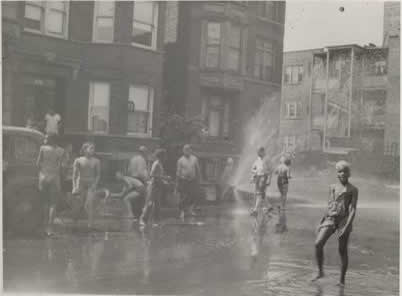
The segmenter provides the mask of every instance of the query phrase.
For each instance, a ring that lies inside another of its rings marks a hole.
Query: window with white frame
[[[157,33],[158,21],[158,3],[151,1],[134,1],[133,4],[133,15],[132,34],[132,38],[131,40],[133,45],[138,45],[154,49],[156,48]]]
[[[114,41],[114,30],[115,8],[115,3],[112,1],[94,1],[94,15],[93,38],[93,42],[104,42],[106,43]]]
[[[68,19],[68,15],[69,5],[68,1],[25,1],[24,24],[24,29],[27,31],[35,32],[53,36],[63,38],[67,38]]]
[[[297,118],[299,112],[298,110],[298,106],[299,104],[295,102],[289,102],[291,103],[286,103],[286,117],[291,119],[293,118]]]
[[[274,69],[274,50],[273,45],[271,42],[259,39],[256,39],[256,50],[254,70],[254,76],[261,80],[268,81],[272,81]]]
[[[211,68],[218,68],[220,63],[220,58],[221,36],[221,23],[213,22],[208,22],[207,25],[207,33],[206,52],[206,67]]]
[[[285,151],[293,151],[296,147],[296,136],[285,136],[284,139],[284,147]]]
[[[208,127],[208,135],[211,137],[218,137],[228,139],[230,136],[230,124],[231,108],[228,100],[222,97],[218,96],[206,96],[203,101],[203,116]]]
[[[231,70],[235,71],[239,71],[240,67],[241,55],[241,27],[237,25],[232,25],[230,30],[229,41],[228,63],[228,68]]]
[[[138,134],[147,135],[151,136],[152,130],[152,123],[154,91],[153,88],[147,86],[133,85],[129,88],[128,109],[128,119],[127,132],[133,134]]]
[[[303,78],[304,69],[302,65],[296,65],[292,66],[287,66],[285,70],[285,73],[284,82],[288,84],[297,84],[301,82],[302,82]]]
[[[109,130],[109,112],[110,90],[110,84],[103,82],[90,82],[89,97],[88,120],[88,127],[89,131],[100,133],[107,133]]]

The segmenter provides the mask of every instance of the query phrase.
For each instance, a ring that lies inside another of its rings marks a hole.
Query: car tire
[[[43,219],[43,212],[44,214],[43,206],[40,200],[40,196],[39,191],[36,187],[19,185],[21,186],[14,186],[6,190],[7,194],[7,198],[4,205],[4,211],[5,233],[34,234],[41,230]]]

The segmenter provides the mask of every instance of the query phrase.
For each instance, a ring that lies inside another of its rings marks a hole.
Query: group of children
[[[358,189],[348,181],[351,175],[350,164],[343,160],[336,163],[335,167],[337,174],[338,182],[330,186],[330,191],[327,211],[321,220],[317,229],[315,245],[315,253],[318,270],[318,274],[313,277],[312,281],[316,281],[324,276],[323,268],[324,254],[323,249],[328,239],[337,232],[339,253],[341,258],[341,272],[338,286],[344,287],[346,273],[348,266],[348,244],[353,222],[356,212],[358,196]],[[255,183],[255,205],[251,212],[251,216],[257,216],[258,210],[262,205],[265,198],[265,193],[266,187],[270,185],[271,181],[272,171],[270,162],[266,159],[265,148],[260,148],[257,153],[258,157],[252,167],[252,182]],[[274,171],[277,175],[277,184],[280,194],[282,210],[285,208],[290,176],[290,158],[282,155],[279,166]]]
[[[46,235],[52,235],[56,212],[56,207],[60,202],[61,193],[64,192],[67,196],[71,216],[76,224],[84,209],[88,217],[88,229],[93,228],[96,202],[101,195],[106,199],[110,197],[122,198],[128,213],[128,218],[134,219],[139,218],[140,225],[145,226],[151,219],[156,225],[159,219],[160,206],[161,200],[166,191],[166,186],[170,181],[170,177],[165,174],[163,163],[167,152],[163,149],[157,149],[154,154],[154,159],[149,174],[144,154],[142,156],[145,167],[140,169],[130,163],[129,169],[132,174],[127,175],[120,171],[116,172],[115,177],[123,186],[123,190],[118,193],[112,193],[108,190],[100,187],[101,165],[99,159],[95,157],[95,143],[88,142],[84,143],[80,151],[80,156],[74,159],[72,155],[72,146],[68,145],[65,149],[59,147],[56,134],[51,133],[45,136],[44,144],[40,148],[37,164],[39,168],[39,189],[45,201],[46,207],[45,211],[46,217]],[[198,164],[198,162],[191,158],[190,146],[184,149],[186,156],[178,162],[178,176],[179,190],[183,196],[189,195],[191,188],[187,188],[185,182],[192,183],[192,163]],[[199,169],[194,171],[194,177],[199,176]],[[133,171],[144,171],[141,176]],[[180,205],[182,214],[184,212],[184,205]],[[181,204],[189,202],[182,199]],[[184,163],[188,160],[190,164]]]
[[[88,142],[83,144],[81,151],[81,156],[73,160],[72,157],[71,144],[65,150],[57,145],[57,134],[51,133],[45,136],[44,143],[40,148],[37,160],[37,165],[39,169],[39,189],[45,202],[46,232],[47,235],[52,235],[57,205],[59,204],[62,191],[71,193],[75,198],[70,198],[71,213],[74,220],[77,221],[83,209],[85,209],[88,215],[88,226],[92,228],[94,216],[94,203],[100,178],[100,161],[94,157],[95,147],[93,143]]]
[[[100,161],[95,156],[95,145],[89,141],[83,144],[81,150],[81,155],[73,160],[71,145],[65,150],[57,145],[57,136],[49,133],[39,151],[37,162],[39,169],[39,189],[47,203],[46,212],[47,234],[52,235],[56,211],[56,207],[62,190],[71,192],[71,206],[73,218],[76,222],[84,209],[88,216],[88,227],[93,228],[95,209],[95,201],[100,191],[99,184],[101,173]],[[341,161],[336,164],[337,177],[339,182],[330,186],[330,196],[327,212],[318,225],[315,250],[318,267],[318,275],[312,280],[317,280],[324,276],[323,269],[323,249],[326,242],[334,233],[338,233],[339,251],[341,258],[341,273],[339,285],[343,287],[348,266],[348,254],[347,249],[353,221],[355,216],[358,196],[358,189],[349,182],[350,172],[350,165],[345,161]],[[125,175],[119,170],[116,174],[116,179],[124,184],[122,192],[110,194],[107,189],[102,191],[107,195],[123,198],[129,213],[129,217],[134,217],[140,215],[140,225],[146,225],[150,218],[156,223],[159,219],[160,202],[170,179],[165,173],[163,164],[166,153],[164,149],[157,149],[154,154],[154,160],[151,167],[148,180]],[[251,212],[251,216],[256,216],[266,197],[266,187],[270,185],[272,173],[277,174],[277,184],[281,197],[281,208],[285,209],[290,176],[290,158],[282,156],[278,167],[274,171],[266,156],[265,149],[261,148],[257,151],[258,156],[252,167],[252,180],[255,184],[255,205]],[[180,211],[184,217],[184,207],[190,205],[191,211],[194,204],[191,198],[194,194],[199,182],[200,172],[197,158],[192,155],[190,146],[186,145],[183,150],[184,154],[179,160],[177,169],[178,189],[181,194]],[[131,202],[145,195],[145,202],[143,208],[134,213]]]
[[[275,173],[277,176],[277,184],[280,194],[281,204],[281,208],[284,209],[286,205],[287,193],[288,192],[289,180],[291,178],[290,171],[290,158],[283,155],[280,159],[280,163],[278,167],[274,170],[272,170],[272,165],[266,157],[265,149],[262,147],[258,149],[257,154],[258,156],[253,165],[251,173],[252,175],[252,181],[255,185],[255,205],[251,212],[251,216],[256,216],[259,208],[265,199],[266,193],[266,187],[271,184],[272,173]]]

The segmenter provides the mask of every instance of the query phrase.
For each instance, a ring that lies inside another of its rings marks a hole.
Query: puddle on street
[[[99,231],[92,233],[81,232],[77,235],[71,231],[60,232],[55,238],[30,240],[8,239],[4,241],[4,287],[5,291],[98,293],[224,295],[318,295],[322,296],[359,295],[391,296],[398,294],[398,252],[387,252],[389,259],[384,262],[380,247],[371,250],[365,245],[371,239],[361,238],[362,234],[352,239],[350,249],[350,269],[347,275],[347,286],[343,292],[335,287],[339,274],[337,247],[333,241],[326,249],[326,277],[318,284],[312,284],[310,280],[315,270],[313,255],[313,231],[305,228],[317,218],[310,215],[305,207],[289,209],[287,216],[281,218],[287,225],[288,231],[276,225],[280,217],[273,215],[263,241],[254,240],[251,234],[252,219],[241,210],[215,217],[204,217],[184,223],[170,217],[159,226],[141,231],[136,223],[124,221],[109,221],[99,227]],[[304,224],[296,223],[301,214],[312,220]],[[388,249],[397,243],[396,238],[391,234]]]

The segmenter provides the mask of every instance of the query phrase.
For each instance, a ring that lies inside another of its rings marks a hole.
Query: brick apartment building
[[[320,151],[330,154],[345,154],[352,150],[359,151],[358,155],[368,160],[373,159],[371,168],[382,169],[390,165],[387,156],[399,157],[399,103],[400,99],[399,86],[400,81],[399,72],[399,5],[386,2],[385,7],[384,30],[384,47],[377,47],[371,44],[363,47],[356,45],[343,45],[302,51],[286,52],[284,56],[280,138],[285,149],[295,149],[299,151]],[[392,24],[388,19],[393,16]]]
[[[206,140],[195,145],[195,149],[200,157],[204,181],[213,184],[218,181],[227,157],[236,157],[240,153],[244,138],[244,132],[242,128],[256,110],[274,94],[280,94],[285,10],[285,2],[264,1],[260,2],[232,1],[220,2],[172,2],[168,3],[166,45],[165,88],[166,99],[172,111],[183,115],[187,118],[199,119],[204,123],[208,131]],[[269,117],[279,126],[280,95],[278,95]]]
[[[159,116],[162,98],[162,77],[165,3],[161,2],[108,1],[110,2],[92,1],[6,2],[2,1],[3,64],[3,124],[10,125],[24,126],[28,117],[40,121],[49,107],[54,108],[62,116],[64,135],[77,149],[84,140],[90,139],[96,143],[98,151],[104,154],[106,158],[126,158],[142,144],[152,147],[158,144]]]

